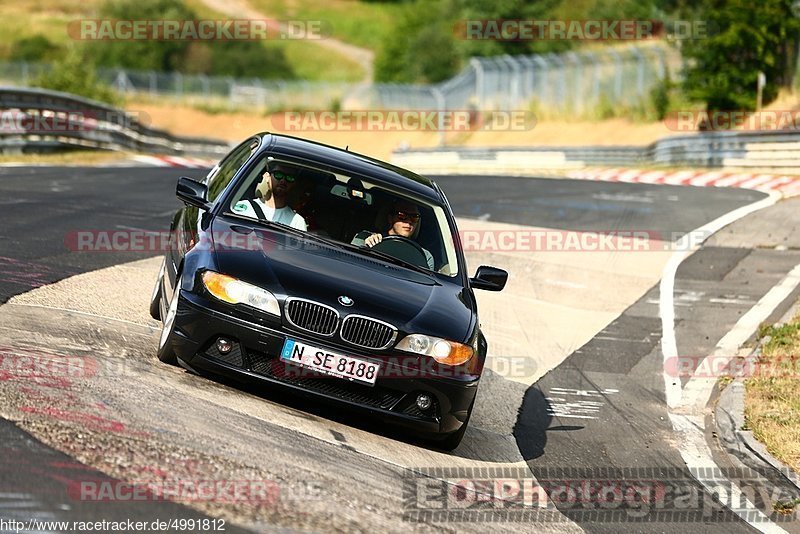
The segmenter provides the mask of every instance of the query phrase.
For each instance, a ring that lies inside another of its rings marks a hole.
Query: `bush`
[[[120,96],[109,86],[102,83],[97,79],[94,67],[82,51],[77,48],[72,48],[67,53],[63,61],[56,64],[51,71],[44,73],[34,80],[33,85],[42,88],[65,92],[104,102],[117,106],[123,102]]]
[[[655,119],[660,121],[665,118],[670,109],[670,94],[673,89],[673,85],[667,71],[665,78],[658,83],[650,92],[650,100],[655,115]]]
[[[162,41],[149,39],[126,41],[98,41],[89,43],[96,64],[130,69],[169,72],[175,71],[192,74],[209,74],[239,77],[294,79],[296,75],[287,60],[282,49],[274,47],[267,47],[260,41],[228,41],[222,40],[210,42],[184,40]],[[199,17],[194,11],[179,0],[118,0],[105,2],[101,10],[103,18],[126,20],[194,20]]]
[[[43,35],[39,34],[32,37],[22,38],[12,43],[9,58],[12,61],[20,61],[43,62],[51,61],[57,58],[60,54],[60,49]]]
[[[206,72],[224,76],[278,79],[295,79],[296,75],[288,62],[282,49],[273,47],[268,48],[258,41],[220,41],[211,47],[211,70]]]

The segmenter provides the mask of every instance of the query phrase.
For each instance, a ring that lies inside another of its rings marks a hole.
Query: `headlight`
[[[280,316],[280,310],[278,302],[274,295],[266,290],[239,280],[230,276],[209,271],[205,271],[202,276],[203,283],[212,295],[222,301],[234,304],[244,304],[258,309],[273,315]]]
[[[474,354],[474,350],[471,346],[435,337],[419,334],[411,334],[402,339],[396,346],[396,349],[420,354],[432,357],[439,363],[449,365],[459,365],[468,361]]]

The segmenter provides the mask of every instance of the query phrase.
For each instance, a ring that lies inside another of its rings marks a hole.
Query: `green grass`
[[[20,2],[0,2],[0,16],[4,22],[3,30],[0,34],[0,58],[7,58],[11,51],[12,44],[17,40],[39,34],[44,35],[48,40],[57,45],[64,46],[73,41],[68,32],[68,26],[70,22],[83,17],[93,16],[97,7],[102,4],[102,0],[31,0]]]
[[[765,445],[771,454],[790,466],[796,471],[800,471],[800,389],[797,385],[800,374],[800,315],[789,324],[778,326],[763,326],[758,330],[761,338],[769,336],[769,340],[763,345],[757,368],[759,372],[746,380],[745,416],[747,427],[753,431],[755,437]]]
[[[288,61],[299,79],[314,81],[356,82],[362,79],[365,73],[359,64],[333,51],[321,47],[308,41],[291,41],[289,42],[276,42],[276,46],[282,46]]]
[[[342,41],[376,51],[380,47],[382,39],[398,18],[403,6],[399,4],[376,2],[366,2],[358,0],[327,0],[323,2],[316,0],[249,0],[252,6],[269,17],[281,20],[307,20],[322,21],[322,28],[332,36]]]
[[[77,19],[97,16],[97,10],[104,0],[26,0],[18,3],[0,2],[0,16],[6,22],[0,36],[0,60],[8,58],[13,44],[16,40],[41,34],[58,46],[65,47],[74,42],[68,31],[69,23]],[[311,41],[294,40],[290,41],[273,40],[266,43],[265,47],[282,49],[292,67],[297,78],[312,81],[354,82],[363,78],[364,73],[360,65],[349,58],[331,50],[323,48]],[[206,7],[202,0],[188,0],[187,5],[197,13],[200,18],[224,19],[229,18]],[[303,14],[302,20],[315,18]]]
[[[328,49],[322,47],[310,41],[296,40],[285,41],[273,40],[266,43],[267,47],[282,48],[297,78],[304,80],[317,81],[356,82],[363,78],[364,73],[359,64],[344,56]],[[229,18],[218,12],[211,9],[200,0],[187,0],[186,4],[202,18],[217,19]],[[251,2],[252,7],[258,9],[257,2]],[[312,17],[304,16],[304,20]]]

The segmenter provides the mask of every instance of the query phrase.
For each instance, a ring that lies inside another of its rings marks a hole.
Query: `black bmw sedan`
[[[238,145],[200,182],[183,177],[178,180],[177,196],[185,204],[172,218],[170,244],[153,291],[150,313],[163,323],[157,358],[201,374],[219,375],[272,388],[282,388],[377,416],[447,450],[460,444],[472,412],[488,346],[481,331],[473,289],[501,290],[507,281],[506,271],[481,265],[472,279],[468,276],[454,216],[444,194],[434,181],[363,155],[293,137],[261,133]]]

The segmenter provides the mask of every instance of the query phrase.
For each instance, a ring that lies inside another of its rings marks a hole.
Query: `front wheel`
[[[163,278],[165,271],[166,259],[162,263],[151,297],[149,311],[152,318],[156,320],[161,320],[161,315],[160,310],[162,289],[163,285]]]
[[[173,348],[173,344],[175,336],[175,319],[177,312],[182,276],[179,276],[176,281],[175,289],[169,307],[163,320],[162,330],[159,341],[159,346],[157,354],[158,358],[161,362],[173,365],[178,365],[177,358]]]

